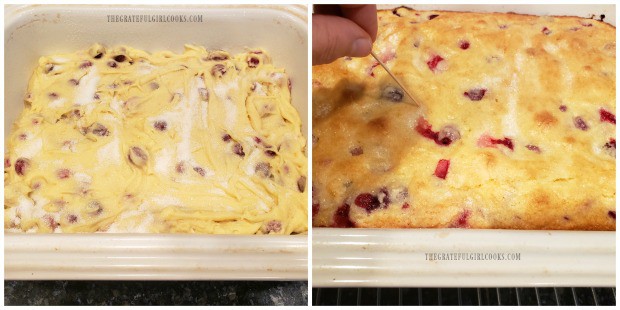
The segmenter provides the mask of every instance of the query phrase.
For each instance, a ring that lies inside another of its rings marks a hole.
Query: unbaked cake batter
[[[128,47],[105,48],[95,44],[91,49],[70,54],[42,57],[30,81],[24,111],[16,122],[8,139],[5,157],[5,228],[9,231],[42,232],[123,232],[243,234],[289,234],[307,232],[307,215],[305,139],[301,132],[301,119],[291,103],[289,78],[283,69],[275,68],[264,51],[253,50],[233,56],[223,51],[208,51],[201,47],[188,45],[182,55],[166,51],[152,54]]]

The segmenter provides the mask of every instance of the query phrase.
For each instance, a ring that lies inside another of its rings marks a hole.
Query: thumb
[[[372,42],[370,36],[362,28],[352,21],[348,19],[331,15],[313,15],[312,19],[313,27],[312,49],[313,65],[330,63],[339,58],[345,56],[361,57],[370,54],[372,47]]]

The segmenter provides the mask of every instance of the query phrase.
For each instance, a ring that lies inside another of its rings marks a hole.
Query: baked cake
[[[372,57],[339,59],[335,63],[313,67],[313,226],[399,228],[440,228],[444,227],[549,230],[615,230],[615,95],[616,89],[615,28],[604,22],[587,18],[433,11],[417,11],[402,7],[378,12],[379,35],[373,49],[424,106],[419,109],[408,103],[409,99]]]
[[[235,55],[188,45],[182,55],[166,51],[153,54],[123,46],[108,49],[95,44],[90,49],[69,54],[42,57],[30,81],[23,111],[8,137],[5,158],[5,230],[20,232],[119,232],[253,234],[289,234],[306,232],[308,208],[306,185],[307,163],[300,117],[291,104],[290,81],[284,70],[273,66],[268,55],[263,50],[251,50]]]

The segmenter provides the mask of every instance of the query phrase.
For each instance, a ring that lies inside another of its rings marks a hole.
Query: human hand
[[[313,36],[312,41],[312,64],[316,65],[330,63],[339,58],[344,56],[361,57],[368,55],[372,49],[372,44],[375,40],[377,35],[377,16],[376,5],[315,5],[315,11],[312,17]]]

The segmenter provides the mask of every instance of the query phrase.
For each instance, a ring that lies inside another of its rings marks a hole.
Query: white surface
[[[307,59],[307,6],[189,6],[185,5],[163,6],[133,6],[61,5],[51,6],[31,5],[15,6],[5,7],[5,138],[9,133],[10,127],[23,108],[23,99],[29,79],[40,56],[56,53],[65,53],[87,48],[95,42],[110,46],[122,44],[149,51],[170,50],[181,53],[184,44],[198,44],[210,49],[223,49],[233,53],[242,52],[246,48],[263,48],[270,54],[276,66],[285,68],[291,77],[293,105],[297,108],[304,123],[303,134],[307,133],[308,98]],[[5,234],[5,279],[150,279],[154,280],[183,279],[263,279],[296,280],[307,279],[307,236],[242,236],[114,234],[40,235]],[[107,23],[107,14],[160,14],[203,15],[203,23]]]
[[[478,230],[448,229],[359,229],[313,228],[312,261],[313,287],[421,287],[576,286],[615,286],[615,232]],[[615,7],[611,5],[406,5],[417,10],[482,11],[489,12],[510,12],[539,15],[567,15],[588,17],[606,14],[605,21],[615,26]],[[425,253],[457,253],[519,252],[521,261],[475,261],[471,260],[427,261]],[[379,5],[378,9],[393,9],[395,5]]]
[[[447,229],[374,229],[345,229],[313,228],[313,287],[409,287],[463,287],[508,286],[512,287],[537,286],[615,286],[615,232],[527,231]],[[428,260],[426,253],[505,253],[519,253],[521,260]]]
[[[242,236],[208,235],[100,234],[7,234],[5,236],[5,279],[18,280],[38,280],[57,279],[80,280],[261,280],[307,279],[307,236]]]

